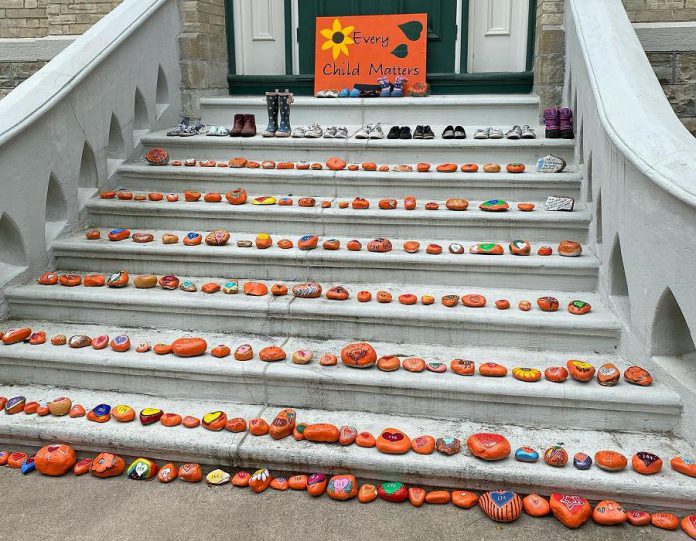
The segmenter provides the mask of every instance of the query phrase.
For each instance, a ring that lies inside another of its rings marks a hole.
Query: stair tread
[[[297,421],[306,423],[327,422],[338,425],[349,424],[377,435],[385,428],[394,426],[413,437],[423,434],[457,437],[463,442],[463,452],[453,456],[408,454],[395,456],[353,445],[346,447],[295,441],[291,438],[280,440],[226,432],[214,433],[203,429],[167,428],[158,424],[142,427],[135,423],[123,424],[112,421],[103,424],[91,423],[84,418],[43,417],[20,415],[4,416],[0,428],[0,440],[11,438],[16,445],[52,441],[66,441],[84,450],[103,451],[106,440],[109,450],[126,454],[172,460],[183,459],[222,465],[263,465],[272,469],[326,471],[349,471],[361,477],[398,480],[456,487],[477,488],[497,488],[503,486],[516,490],[532,490],[540,492],[567,491],[595,499],[610,497],[624,503],[636,503],[689,509],[696,498],[696,485],[666,465],[660,475],[642,476],[629,469],[611,474],[594,467],[588,471],[580,471],[568,466],[562,469],[549,467],[542,462],[522,465],[511,458],[494,463],[480,461],[469,454],[464,443],[471,433],[495,431],[506,436],[514,449],[522,445],[530,445],[541,451],[560,440],[571,454],[580,451],[592,455],[602,449],[617,450],[629,456],[638,451],[649,450],[667,461],[678,453],[693,456],[694,450],[685,440],[669,435],[638,433],[616,433],[588,430],[539,429],[533,426],[513,425],[492,425],[463,421],[443,421],[365,413],[300,409]],[[0,386],[0,394],[12,396],[21,394],[41,403],[63,393],[89,409],[99,403],[128,404],[138,411],[145,407],[158,407],[166,411],[200,417],[207,412],[222,409],[231,416],[254,417],[261,416],[270,422],[281,408],[196,400],[176,400],[152,396],[72,389],[66,391],[40,386]]]
[[[426,99],[419,97],[404,97],[391,99],[359,98],[317,98],[313,96],[294,96],[293,107],[314,106],[320,105],[330,107],[401,107],[406,106],[410,109],[414,107],[424,107],[443,106],[448,107],[466,105],[490,106],[511,105],[524,105],[539,106],[539,97],[532,94],[472,94],[470,95],[430,95]],[[237,107],[252,105],[265,104],[265,97],[257,95],[242,95],[238,96],[217,96],[201,98],[201,105],[227,105]]]

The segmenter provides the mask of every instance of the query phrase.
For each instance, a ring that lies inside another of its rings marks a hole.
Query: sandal
[[[454,139],[466,139],[466,132],[462,126],[461,125],[457,125],[454,130]]]
[[[442,138],[445,139],[454,139],[455,137],[455,131],[453,125],[449,125],[443,130],[442,134]]]

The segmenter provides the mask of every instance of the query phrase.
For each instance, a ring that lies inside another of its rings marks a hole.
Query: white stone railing
[[[683,390],[685,410],[684,427],[696,420],[696,352],[693,347],[696,329],[696,141],[683,126],[672,110],[619,0],[566,0],[566,100],[575,113],[577,139],[577,160],[582,163],[585,174],[584,196],[594,214],[591,236],[601,264],[600,286],[624,324],[621,353],[637,363],[647,363]],[[685,436],[694,441],[693,429]]]
[[[0,101],[0,318],[3,314],[2,288],[9,283],[35,276],[50,264],[52,240],[65,228],[79,225],[81,209],[87,199],[98,189],[107,185],[117,166],[138,151],[140,137],[148,130],[175,124],[180,110],[180,76],[178,40],[181,25],[177,0],[126,0],[34,75]]]

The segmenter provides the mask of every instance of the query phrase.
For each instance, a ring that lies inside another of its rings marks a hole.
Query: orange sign
[[[352,88],[356,84],[378,84],[379,77],[386,77],[392,85],[398,75],[406,79],[405,88],[416,82],[425,82],[426,71],[427,13],[413,14],[362,16],[316,17],[315,74],[315,94],[321,90]]]

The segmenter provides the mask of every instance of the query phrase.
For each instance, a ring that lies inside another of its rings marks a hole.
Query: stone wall
[[[40,69],[48,62],[45,61],[33,61],[11,62],[4,62],[0,61],[0,100],[13,89]]]
[[[560,104],[565,72],[565,32],[563,27],[564,11],[564,0],[537,0],[535,56],[534,90],[540,97],[542,108]]]
[[[667,97],[677,115],[691,132],[696,136],[696,52],[648,52],[648,57]]]

